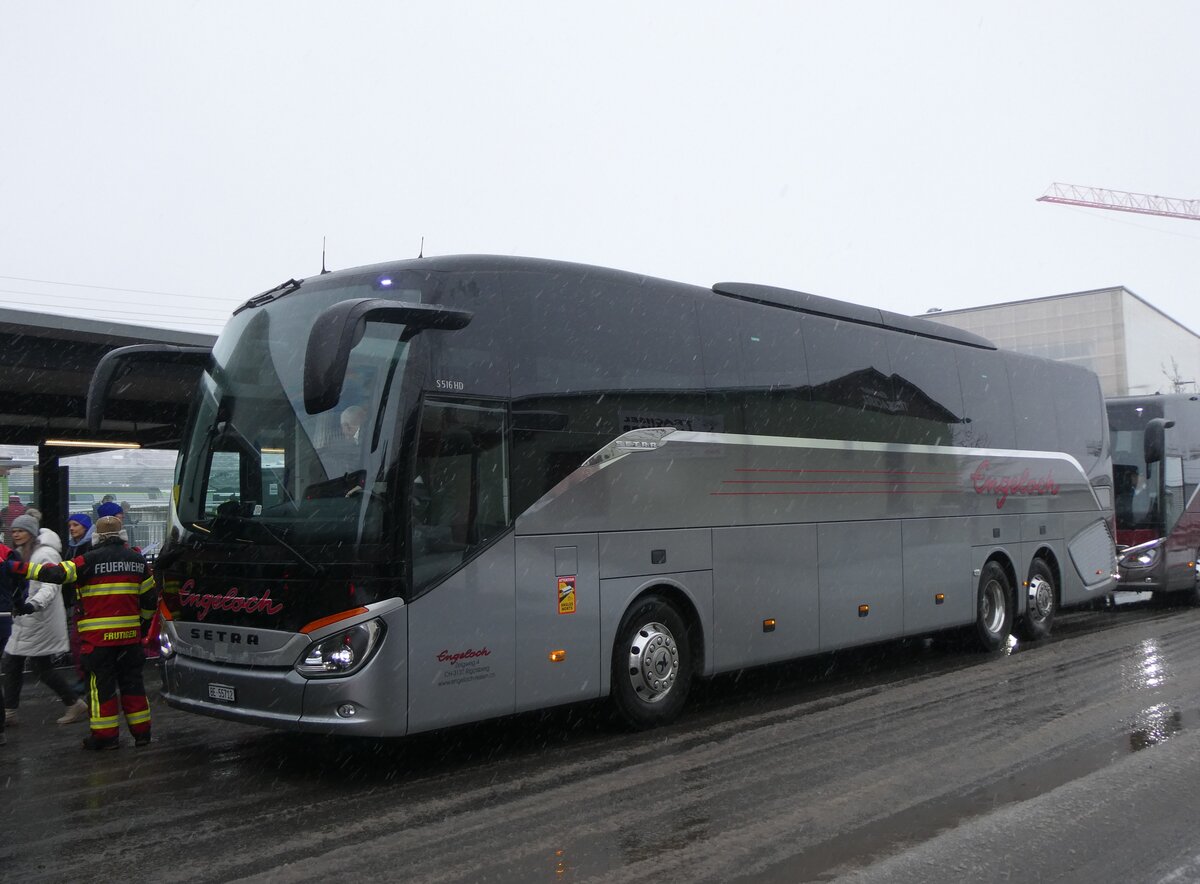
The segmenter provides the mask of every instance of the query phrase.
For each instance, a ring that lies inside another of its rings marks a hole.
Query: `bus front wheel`
[[[1011,633],[1013,622],[1013,595],[1010,581],[1002,566],[995,560],[986,564],[982,570],[978,587],[976,617],[973,632],[978,646],[985,652],[995,651],[1005,646]]]
[[[1035,558],[1031,565],[1028,580],[1028,589],[1027,610],[1018,623],[1018,634],[1020,638],[1030,641],[1044,639],[1050,635],[1058,601],[1053,573],[1048,564],[1040,558]]]
[[[679,714],[687,698],[692,677],[690,638],[685,622],[674,605],[660,595],[652,594],[638,601],[625,614],[618,629],[613,652],[611,694],[617,713],[625,723],[636,729],[645,729],[668,723]]]

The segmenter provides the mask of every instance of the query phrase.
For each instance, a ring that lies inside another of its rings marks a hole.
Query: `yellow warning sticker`
[[[576,610],[576,576],[559,576],[558,581],[558,614],[573,614]]]

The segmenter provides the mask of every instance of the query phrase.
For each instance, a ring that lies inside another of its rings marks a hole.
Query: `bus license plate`
[[[231,686],[214,683],[208,683],[208,694],[209,698],[225,702],[233,703],[236,702],[236,689]]]

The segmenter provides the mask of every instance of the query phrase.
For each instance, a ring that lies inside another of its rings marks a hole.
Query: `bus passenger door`
[[[514,544],[509,507],[506,411],[504,404],[480,399],[430,399],[424,402],[415,448],[412,486],[407,502],[411,521],[412,599],[408,606],[409,650],[409,733],[512,713],[514,696]]]
[[[600,620],[597,534],[524,536],[516,538],[516,630],[515,673],[516,712],[598,697],[600,690]]]

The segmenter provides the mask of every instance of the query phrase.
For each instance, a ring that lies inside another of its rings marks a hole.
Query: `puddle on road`
[[[1184,730],[1200,725],[1200,710],[1184,711],[1164,703],[1138,712],[1126,732],[1064,754],[1033,763],[1014,774],[963,795],[942,797],[911,807],[895,815],[846,832],[766,871],[737,880],[765,884],[791,884],[798,881],[828,881],[921,843],[973,819],[1007,805],[1029,800],[1102,769],[1135,752],[1161,743]]]

